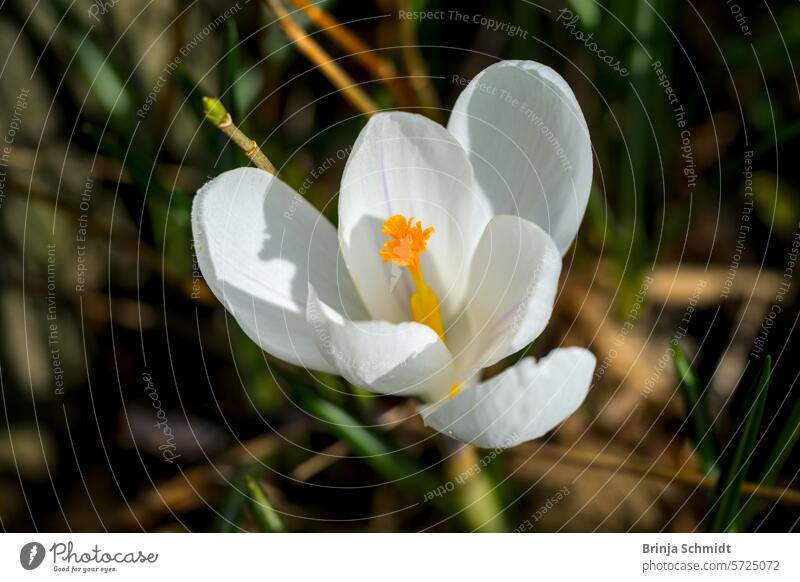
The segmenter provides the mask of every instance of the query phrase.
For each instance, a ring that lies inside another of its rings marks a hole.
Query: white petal
[[[537,225],[519,217],[506,215],[493,218],[484,231],[471,263],[468,294],[464,320],[448,336],[448,347],[465,369],[486,367],[523,348],[536,338],[545,328],[552,313],[562,262],[561,256],[552,239]]]
[[[497,376],[472,388],[463,391],[454,398],[422,411],[426,424],[461,441],[483,447],[508,447],[540,437],[571,415],[582,403],[589,389],[596,361],[595,356],[583,348],[563,348],[554,350],[538,362],[529,356]]]
[[[550,234],[563,254],[568,248],[577,232],[587,205],[592,179],[592,151],[587,125],[576,98],[565,80],[547,66],[530,61],[503,61],[492,65],[476,76],[458,97],[447,127],[470,154],[477,183],[490,201],[495,214],[516,214],[538,224]]]
[[[379,252],[387,238],[381,231],[384,220],[398,213],[421,221],[424,227],[436,228],[421,259],[427,282],[440,297],[445,323],[457,312],[464,295],[468,264],[483,228],[491,216],[487,203],[474,186],[472,169],[465,151],[445,128],[418,114],[393,112],[374,114],[358,137],[344,170],[339,206],[339,234],[343,255],[355,283],[373,318],[396,322],[410,320],[408,300],[414,285],[405,270],[383,262]]]
[[[315,336],[319,350],[344,378],[355,385],[380,394],[407,395],[421,395],[428,399],[439,399],[450,390],[454,380],[452,359],[447,349],[439,337],[430,327],[414,322],[394,324],[384,321],[352,321],[345,318],[318,298],[312,287],[309,291],[309,297],[307,310],[309,327]]]
[[[328,220],[290,187],[274,176],[255,168],[242,168],[223,173],[208,183],[196,194],[192,211],[192,228],[198,263],[207,284],[251,339],[269,353],[285,361],[320,371],[333,372],[333,368],[319,352],[307,326],[306,307],[308,284],[312,283],[323,298],[353,317],[363,317],[365,311],[339,256],[336,232]]]

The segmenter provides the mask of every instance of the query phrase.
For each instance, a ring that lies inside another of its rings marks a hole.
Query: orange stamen
[[[386,241],[379,253],[385,262],[392,262],[397,265],[407,267],[416,286],[416,291],[410,297],[410,309],[414,320],[430,327],[445,341],[445,335],[443,321],[439,308],[440,302],[434,291],[425,281],[420,262],[420,255],[425,252],[428,239],[435,230],[432,226],[423,230],[421,221],[414,222],[414,217],[407,219],[404,215],[396,214],[387,219],[383,225],[382,233],[389,236],[393,240]]]
[[[419,257],[426,249],[427,241],[435,229],[430,227],[423,230],[421,221],[414,222],[414,216],[407,220],[403,215],[395,214],[384,222],[382,233],[393,238],[384,243],[384,249],[379,251],[385,262],[392,262],[400,266],[415,268],[419,266]]]

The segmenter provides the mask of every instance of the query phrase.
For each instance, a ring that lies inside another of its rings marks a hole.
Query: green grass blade
[[[337,405],[321,397],[305,387],[295,386],[296,392],[304,408],[327,424],[331,433],[350,445],[355,452],[363,457],[363,461],[384,477],[400,488],[410,491],[421,499],[439,488],[441,484],[427,473],[424,467],[408,455],[387,443],[383,435],[378,435],[368,428],[361,425],[358,419]],[[432,498],[431,503],[448,515],[458,512],[457,506],[449,495]]]
[[[771,357],[767,356],[758,378],[749,391],[742,416],[738,424],[739,436],[732,445],[731,454],[726,455],[714,495],[713,510],[710,521],[709,531],[715,532],[732,531],[735,526],[741,492],[741,485],[745,478],[758,437],[761,422],[764,412],[771,374]]]
[[[703,389],[698,378],[692,369],[684,353],[679,344],[675,343],[672,348],[673,354],[673,359],[680,387],[687,406],[689,419],[692,427],[692,436],[706,474],[713,474],[717,472],[717,463],[720,448],[710,420],[710,416],[705,401],[702,396]]]
[[[243,492],[244,483],[241,477],[237,476],[232,480],[218,509],[214,522],[213,531],[220,533],[229,533],[242,531],[240,524],[244,512],[245,500],[245,496]]]
[[[383,438],[364,426],[360,426],[360,422],[348,412],[334,403],[306,392],[301,395],[303,405],[312,413],[327,423],[330,431],[342,440],[350,444],[354,451],[363,456],[366,462],[385,477],[392,480],[404,481],[409,480],[418,485],[422,484],[427,490],[434,485],[424,473],[424,469],[402,454],[392,450]]]
[[[762,474],[758,480],[759,485],[773,486],[785,464],[800,438],[800,399],[794,405],[785,424],[782,429],[763,466]],[[754,518],[767,504],[763,501],[751,496],[745,504],[737,522],[740,531],[746,530]]]
[[[60,36],[73,57],[69,63],[69,74],[81,74],[88,93],[93,97],[109,119],[111,125],[122,132],[131,131],[137,119],[135,104],[138,100],[133,85],[129,82],[127,70],[118,62],[118,57],[112,54],[112,47],[105,43],[103,38],[94,33],[94,29],[87,29],[71,6],[62,0],[53,0],[52,5],[62,20]]]
[[[249,511],[259,526],[261,532],[274,533],[286,532],[286,528],[281,518],[271,503],[267,493],[260,483],[249,475],[245,475],[245,481],[252,497],[249,498],[247,503]]]

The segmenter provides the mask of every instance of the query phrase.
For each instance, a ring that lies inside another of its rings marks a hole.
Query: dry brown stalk
[[[288,37],[307,58],[318,66],[321,71],[342,94],[349,101],[360,111],[368,115],[378,112],[380,108],[331,57],[324,49],[299,26],[279,0],[265,0],[274,12]]]

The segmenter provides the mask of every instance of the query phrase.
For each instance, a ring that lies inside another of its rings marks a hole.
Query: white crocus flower
[[[562,260],[581,223],[589,194],[592,172],[592,151],[585,120],[569,85],[551,68],[529,61],[503,61],[489,67],[473,79],[458,98],[446,128],[418,114],[395,112],[374,114],[360,134],[347,161],[339,196],[339,234],[326,218],[281,179],[255,168],[242,168],[219,175],[197,192],[192,220],[198,263],[211,289],[253,341],[275,357],[309,369],[341,375],[351,383],[379,394],[412,395],[423,401],[420,410],[426,424],[457,439],[485,447],[509,446],[544,435],[577,409],[586,396],[595,364],[594,355],[582,348],[558,348],[539,361],[529,357],[487,381],[480,382],[480,371],[528,345],[542,332],[551,316]]]

